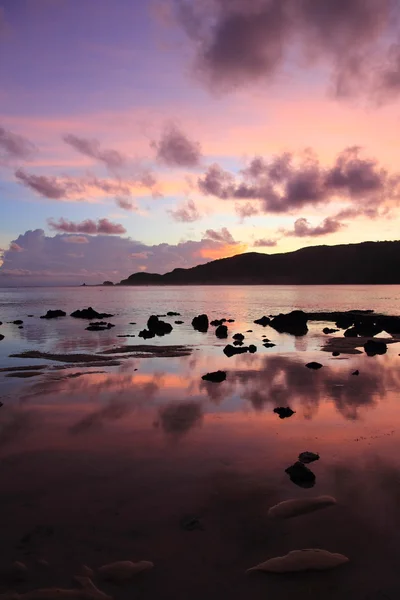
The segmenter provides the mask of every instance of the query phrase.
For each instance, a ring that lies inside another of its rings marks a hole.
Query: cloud
[[[170,125],[165,128],[159,141],[152,141],[150,146],[156,150],[156,157],[159,162],[171,167],[195,167],[200,165],[202,155],[201,148],[199,143],[191,140],[175,125]]]
[[[339,230],[344,226],[341,222],[334,218],[329,217],[325,218],[319,226],[312,227],[306,218],[300,218],[295,221],[293,231],[288,231],[284,234],[288,236],[303,237],[315,237],[322,236],[330,234],[335,233]]]
[[[213,241],[226,243],[227,244],[235,244],[237,243],[227,228],[224,227],[219,231],[211,229],[207,229],[204,235],[204,239],[209,239]]]
[[[250,202],[246,202],[245,204],[236,203],[235,206],[235,210],[238,215],[242,221],[246,218],[257,215],[260,213],[259,208]]]
[[[139,210],[137,204],[131,200],[125,199],[127,198],[117,197],[115,200],[117,205],[122,209],[124,210],[131,211],[137,211]]]
[[[34,155],[36,148],[30,141],[23,137],[5,129],[0,126],[0,162],[7,162],[11,160],[29,160]],[[1,11],[0,13],[0,32],[1,30]]]
[[[15,242],[11,242],[9,248],[10,251],[15,252],[23,252],[24,249]]]
[[[377,163],[376,159],[362,158],[360,147],[349,147],[341,152],[330,167],[323,167],[316,156],[309,150],[305,151],[298,157],[285,153],[266,160],[257,156],[236,177],[216,164],[211,165],[203,176],[198,179],[198,188],[204,195],[212,195],[225,200],[259,200],[259,210],[266,213],[285,213],[298,210],[308,206],[317,206],[322,203],[327,204],[335,199],[350,203],[362,211],[367,207],[368,213],[391,199],[399,200],[400,196],[400,173],[391,174]],[[253,208],[247,203],[243,212],[245,217],[248,210],[252,214]]]
[[[193,200],[188,200],[187,202],[176,209],[175,210],[171,209],[167,211],[175,221],[188,223],[189,222],[194,222],[202,218],[197,209],[195,204]]]
[[[64,236],[63,241],[67,243],[78,244],[85,244],[89,243],[89,240],[84,236],[80,236],[70,235],[72,236],[65,237]]]
[[[60,177],[37,175],[31,174],[22,169],[16,169],[15,175],[18,182],[34,191],[41,196],[49,199],[60,200],[74,200],[78,199],[83,200],[83,196],[88,197],[103,192],[109,195],[122,194],[128,196],[130,195],[130,188],[128,183],[98,178],[94,175],[88,174],[82,177],[73,178],[68,176]]]
[[[100,142],[96,139],[81,138],[73,134],[67,134],[62,139],[76,150],[81,153],[104,163],[110,170],[123,167],[126,163],[126,157],[118,151],[111,149],[101,149]]]
[[[253,247],[274,247],[277,245],[277,241],[278,240],[261,238],[262,239],[255,240],[254,244],[253,242]]]
[[[96,222],[90,219],[88,219],[80,223],[75,223],[62,218],[57,223],[52,219],[48,219],[48,225],[51,230],[59,232],[72,233],[97,234],[113,235],[117,234],[117,235],[126,233],[126,229],[120,224],[111,223],[107,218],[100,219]]]
[[[359,91],[360,87],[370,95],[379,90],[381,94],[399,92],[399,55],[395,46],[400,9],[398,0],[326,0],[322,2],[315,0],[218,0],[207,2],[203,0],[175,0],[176,14],[179,22],[191,40],[196,53],[195,68],[196,74],[212,89],[229,90],[256,82],[271,82],[284,72],[290,60],[299,69],[312,69],[321,65],[329,72],[336,95]]]
[[[144,269],[148,272],[166,273],[176,268],[187,268],[207,262],[212,259],[235,255],[246,250],[246,245],[232,244],[207,238],[196,241],[181,242],[175,245],[166,243],[147,245],[139,241],[117,235],[88,235],[87,242],[79,244],[79,261],[72,250],[73,246],[67,239],[76,238],[78,232],[66,233],[58,233],[52,236],[46,235],[42,229],[26,232],[13,241],[26,251],[17,253],[6,249],[4,253],[4,263],[0,270],[0,286],[20,284],[23,279],[25,285],[61,285],[65,284],[78,285],[82,283],[97,283],[107,280],[117,282],[133,273]],[[75,229],[80,229],[79,225],[75,224]]]

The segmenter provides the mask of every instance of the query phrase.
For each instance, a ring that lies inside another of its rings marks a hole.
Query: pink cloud
[[[237,243],[227,228],[224,227],[219,231],[211,229],[207,229],[204,235],[204,239],[209,239],[213,241],[220,242],[226,244],[235,244]]]
[[[80,223],[75,223],[62,218],[57,222],[52,219],[48,219],[48,227],[54,231],[69,233],[101,234],[112,235],[117,234],[117,235],[126,233],[126,229],[120,224],[112,223],[106,218],[100,219],[96,222],[90,219],[88,219]]]
[[[11,242],[9,248],[10,251],[15,252],[22,252],[25,250],[15,242]]]
[[[194,222],[200,219],[201,216],[193,200],[188,200],[187,202],[180,206],[175,209],[168,210],[168,212],[175,221],[188,223],[189,222]]]
[[[123,167],[127,160],[126,156],[114,149],[102,149],[99,141],[95,139],[82,138],[72,134],[68,134],[63,137],[65,142],[79,152],[94,159],[104,163],[109,169],[113,169]]]
[[[199,165],[201,161],[201,148],[199,143],[191,140],[175,125],[171,124],[165,128],[159,142],[152,141],[150,146],[156,150],[156,156],[158,161],[172,167],[194,167]]]
[[[20,160],[29,160],[34,154],[36,150],[35,146],[30,141],[23,137],[5,129],[0,126],[0,161],[5,161],[17,159]],[[1,11],[0,13],[0,30],[1,28]]]

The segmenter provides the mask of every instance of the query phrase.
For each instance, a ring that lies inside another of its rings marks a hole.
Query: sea
[[[400,487],[400,346],[395,338],[384,355],[367,357],[362,346],[331,355],[343,338],[343,330],[326,336],[321,329],[335,326],[332,322],[309,322],[309,334],[297,337],[255,324],[257,318],[295,310],[319,311],[373,310],[377,313],[400,315],[400,286],[176,286],[172,287],[116,287],[0,288],[0,424],[0,594],[15,590],[20,594],[42,588],[78,588],[77,576],[89,573],[97,588],[116,599],[184,600],[295,599],[383,600],[399,597]],[[347,556],[349,562],[330,570],[295,573],[248,572],[249,568],[268,560],[301,549],[321,549]],[[320,496],[332,496],[331,506],[287,519],[270,518],[269,508],[288,499],[310,500]],[[155,565],[122,583],[104,581],[98,568],[111,562],[149,560]],[[137,337],[151,315],[165,315],[172,310],[180,315],[160,317],[174,327],[169,335],[147,340]],[[216,339],[214,326],[205,334],[192,329],[192,317],[204,313],[212,319],[228,318],[228,340]],[[87,331],[88,321],[72,318],[70,312],[89,307],[114,316],[102,319],[116,326],[104,331]],[[285,472],[305,450],[319,455],[319,459],[306,466],[315,476],[305,484]],[[245,335],[244,344],[255,344],[257,351],[227,358],[222,350],[236,332]],[[225,370],[227,380],[217,383],[202,380],[204,373]],[[50,309],[63,309],[68,316],[57,319],[40,319]],[[291,407],[293,415],[282,420],[273,410],[278,407]],[[15,577],[15,560],[26,566],[22,576]],[[323,365],[316,371],[304,366],[313,360]],[[384,332],[376,337],[391,338]]]

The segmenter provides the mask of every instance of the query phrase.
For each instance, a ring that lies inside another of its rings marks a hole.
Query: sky
[[[138,271],[162,273],[245,252],[281,253],[312,245],[399,239],[400,168],[398,161],[400,78],[400,0],[134,0],[0,0],[0,286],[53,285],[116,282]]]

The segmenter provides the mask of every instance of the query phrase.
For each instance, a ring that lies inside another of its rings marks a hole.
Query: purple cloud
[[[204,235],[204,238],[214,241],[227,244],[237,244],[233,237],[226,227],[224,227],[219,231],[211,229],[207,229]]]
[[[284,234],[288,236],[303,237],[317,237],[335,233],[339,230],[344,226],[341,222],[334,218],[328,217],[319,225],[314,227],[311,226],[307,219],[303,218],[300,218],[295,221],[293,231],[288,231]]]
[[[65,243],[80,244],[85,244],[89,243],[89,239],[84,236],[75,235],[71,235],[71,236],[64,237],[63,240]]]
[[[201,217],[193,200],[188,200],[185,204],[176,209],[175,210],[171,209],[167,211],[175,221],[188,223],[190,222],[194,222],[200,219]]]
[[[52,219],[48,219],[48,225],[51,230],[59,232],[72,233],[97,234],[113,235],[117,234],[117,235],[126,233],[126,229],[120,224],[111,223],[107,218],[100,219],[96,222],[90,219],[88,219],[80,223],[75,223],[60,217],[58,223]]]
[[[9,251],[16,252],[22,252],[25,250],[15,242],[11,242],[9,247]]]
[[[72,134],[68,134],[63,137],[64,141],[79,152],[94,159],[103,162],[110,170],[122,167],[126,164],[126,157],[118,151],[111,149],[101,149],[100,142],[96,139],[81,138]]]
[[[19,160],[29,160],[34,155],[36,148],[30,141],[23,137],[7,130],[0,126],[0,161]],[[1,26],[1,11],[0,13],[0,28]]]
[[[202,157],[200,143],[191,140],[175,125],[170,125],[165,128],[159,142],[152,141],[150,146],[156,150],[156,157],[158,161],[172,167],[195,167],[199,165]]]
[[[254,244],[253,242],[253,247],[275,247],[277,244],[277,240],[272,239],[260,238],[262,239],[255,240]]]
[[[245,204],[237,203],[235,205],[235,211],[242,221],[246,218],[257,215],[260,213],[259,208],[250,202],[246,202]]]

